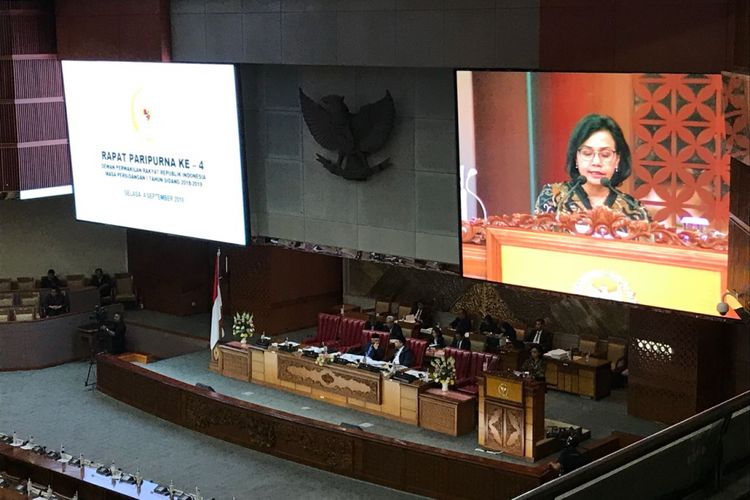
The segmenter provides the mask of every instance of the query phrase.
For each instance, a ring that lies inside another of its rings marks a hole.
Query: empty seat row
[[[10,308],[2,307],[0,310],[0,322],[17,321],[27,321],[37,319],[38,315],[37,308],[33,307],[18,307]]]

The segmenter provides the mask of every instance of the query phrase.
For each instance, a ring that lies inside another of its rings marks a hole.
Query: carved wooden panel
[[[315,388],[375,404],[381,404],[381,384],[380,375],[372,372],[334,365],[319,366],[313,361],[296,356],[279,353],[278,360],[278,379]]]
[[[486,444],[487,448],[504,451],[517,456],[524,456],[525,431],[524,420],[524,412],[522,408],[501,405],[490,401],[485,401],[485,414]]]
[[[382,485],[431,497],[450,498],[483,498],[510,499],[541,484],[547,470],[544,466],[521,465],[402,441],[370,433],[344,431],[330,424],[270,409],[214,393],[198,390],[192,386],[109,356],[100,359],[98,389],[110,396],[179,425],[236,444],[314,467]]]
[[[246,381],[250,381],[250,355],[249,351],[232,349],[224,346],[218,346],[221,352],[222,366],[222,375],[239,380]]]

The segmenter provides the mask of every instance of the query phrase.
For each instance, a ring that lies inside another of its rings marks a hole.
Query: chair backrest
[[[15,309],[14,314],[15,321],[27,321],[36,319],[36,312],[34,308],[30,307],[19,307]]]
[[[468,351],[449,347],[445,349],[445,357],[452,357],[456,360],[455,363],[457,378],[461,379],[469,376],[471,361],[471,352]]]
[[[626,356],[627,352],[627,346],[624,340],[618,339],[610,338],[608,343],[607,350],[607,359],[611,364],[611,368],[614,370],[616,366],[616,362],[620,359]]]
[[[597,352],[597,339],[593,337],[585,336],[579,336],[579,343],[578,348],[580,352],[592,354]]]
[[[375,306],[375,313],[381,313],[390,314],[391,308],[391,304],[390,302],[380,301],[376,301]]]
[[[390,333],[374,330],[363,330],[362,335],[362,345],[366,345],[370,343],[370,340],[373,334],[377,334],[380,340],[380,344],[383,348],[387,347],[390,337]]]
[[[66,276],[67,287],[71,289],[79,289],[84,287],[86,283],[86,277],[82,274],[72,274]]]
[[[12,307],[14,304],[14,295],[13,293],[3,292],[4,293],[0,293],[0,307]]]
[[[324,313],[319,313],[318,318],[317,339],[322,342],[325,341],[335,341],[338,337],[341,321],[341,317],[342,316]]]
[[[472,352],[471,355],[471,363],[469,373],[470,376],[480,376],[486,371],[494,371],[497,367],[499,357],[490,353]]]
[[[357,319],[345,317],[341,319],[341,331],[339,337],[340,341],[345,345],[357,345],[361,343],[362,336],[362,332],[364,328],[365,321]]]
[[[12,280],[9,278],[0,278],[0,292],[8,292],[12,290]]]
[[[402,319],[406,317],[407,315],[411,314],[411,307],[409,306],[399,305],[397,315],[397,319]]]
[[[17,285],[17,290],[33,290],[37,288],[35,278],[31,277],[19,277],[16,279]]]
[[[128,273],[116,273],[114,278],[117,295],[133,295],[134,293],[133,276]]]
[[[413,368],[419,368],[423,367],[425,353],[428,346],[428,341],[412,338],[406,338],[406,344],[413,354],[414,359]]]
[[[39,292],[25,292],[19,292],[19,302],[21,306],[35,306],[33,307],[39,306],[40,300],[40,296]]]

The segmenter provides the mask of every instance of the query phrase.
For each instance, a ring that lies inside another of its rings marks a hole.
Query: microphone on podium
[[[586,184],[587,180],[585,176],[581,175],[575,178],[568,191],[567,195],[564,199],[564,204],[568,201],[576,190],[582,185]]]
[[[605,186],[607,188],[612,192],[618,195],[623,193],[618,190],[615,187],[612,183],[610,178],[604,176],[600,181],[601,185]],[[626,196],[622,196],[622,198],[626,202],[630,209],[637,210],[640,208],[630,197]]]

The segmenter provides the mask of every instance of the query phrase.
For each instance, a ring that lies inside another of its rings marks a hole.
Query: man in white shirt
[[[413,354],[401,338],[397,338],[392,340],[395,349],[395,353],[392,362],[394,365],[398,365],[407,367],[411,367],[413,363]]]

